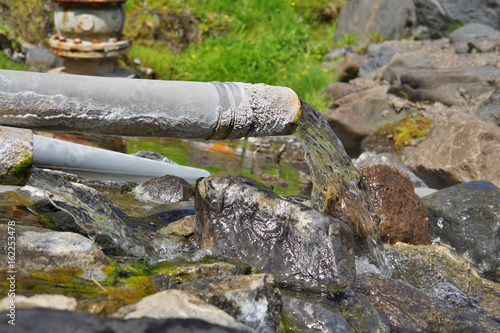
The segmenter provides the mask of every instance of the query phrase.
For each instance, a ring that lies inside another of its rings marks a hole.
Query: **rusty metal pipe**
[[[301,114],[300,101],[297,95],[289,88],[256,84],[229,82],[195,82],[110,78],[86,76],[62,75],[16,71],[0,70],[0,125],[19,127],[36,130],[146,137],[165,137],[191,139],[224,139],[257,136],[289,135],[295,131]]]

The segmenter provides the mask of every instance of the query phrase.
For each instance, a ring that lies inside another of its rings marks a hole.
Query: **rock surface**
[[[286,201],[262,185],[247,178],[229,176],[225,178],[208,177],[198,181],[195,199],[197,210],[196,236],[200,238],[201,249],[209,250],[213,253],[245,262],[260,270],[272,273],[279,279],[290,279],[307,287],[331,290],[354,283],[355,279],[353,249],[354,244],[352,230],[346,225],[306,206]]]
[[[280,332],[280,313],[282,305],[280,292],[275,283],[272,275],[266,274],[252,274],[254,275],[212,277],[202,278],[192,282],[181,285],[181,289],[196,295],[208,303],[216,306],[232,316],[238,321],[254,329],[258,332]]]
[[[15,295],[15,305],[16,309],[36,308],[37,307],[57,309],[57,310],[76,311],[77,302],[75,298],[62,295],[53,295],[41,294],[28,297],[21,295]],[[11,297],[4,297],[0,302],[0,308],[4,309],[8,307]]]
[[[427,212],[422,201],[414,191],[410,178],[395,168],[387,165],[376,164],[362,166],[359,170],[365,181],[369,189],[375,211],[381,220],[380,227],[380,236],[382,240],[387,243],[404,242],[411,244],[430,244],[431,240],[428,230]]]
[[[446,111],[438,113],[426,139],[412,150],[405,153],[407,157],[405,163],[421,178],[430,186],[437,189],[475,180],[483,180],[493,182],[496,186],[500,186],[500,144],[500,128],[491,124],[481,121],[475,117],[459,112]]]
[[[228,327],[243,332],[252,332],[252,330],[244,325],[238,322],[228,314],[216,307],[205,302],[199,298],[187,292],[178,290],[166,290],[146,297],[135,303],[126,306],[117,311],[112,317],[126,319],[142,318],[169,319],[167,318],[186,319],[200,319],[212,324]]]
[[[416,22],[415,7],[411,0],[394,1],[390,0],[375,1],[367,0],[350,0],[340,11],[335,39],[337,40],[346,34],[352,34],[357,35],[359,39],[365,40],[375,33],[385,37],[391,37],[397,39],[412,36]]]
[[[82,269],[81,277],[89,279],[93,276],[99,280],[105,279],[102,269],[108,264],[108,260],[104,254],[94,242],[84,236],[70,232],[59,232],[53,231],[43,228],[32,227],[12,224],[0,224],[0,234],[2,238],[2,244],[8,244],[7,237],[11,236],[15,237],[15,248],[16,252],[15,269],[16,271],[29,273],[39,271],[49,272],[55,269],[74,268]],[[9,260],[8,253],[2,251],[0,254],[2,268],[6,268]],[[16,231],[12,234],[13,227]]]
[[[133,193],[138,200],[145,203],[156,203],[160,204],[170,202],[186,201],[194,197],[194,187],[182,178],[170,175],[166,175],[162,177],[155,178],[145,182],[134,188]]]
[[[466,255],[474,264],[475,269],[489,279],[500,282],[500,226],[499,222],[500,202],[500,189],[491,183],[482,181],[475,181],[444,189],[422,199],[429,213],[429,230],[433,238],[451,246],[460,254]]]

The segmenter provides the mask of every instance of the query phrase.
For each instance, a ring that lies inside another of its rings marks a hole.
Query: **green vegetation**
[[[431,119],[425,118],[422,114],[414,115],[405,118],[399,122],[393,123],[388,123],[382,126],[377,132],[377,134],[391,138],[394,142],[395,149],[399,149],[412,144],[413,140],[418,139],[425,138],[433,122]]]
[[[129,57],[142,59],[142,65],[153,68],[158,78],[173,80],[212,81],[234,81],[269,84],[290,87],[302,98],[319,109],[326,107],[326,101],[319,91],[327,85],[335,80],[335,72],[323,67],[323,56],[333,45],[333,37],[335,29],[333,18],[325,14],[330,2],[323,0],[299,2],[276,0],[269,0],[173,1],[150,1],[130,0],[126,3],[127,13],[127,21],[124,33],[134,41]]]

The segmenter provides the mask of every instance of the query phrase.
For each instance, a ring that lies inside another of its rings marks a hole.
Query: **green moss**
[[[420,114],[418,115],[414,115],[407,117],[400,122],[392,123],[388,123],[381,127],[376,133],[377,134],[391,138],[394,142],[395,149],[399,149],[412,144],[414,139],[421,139],[426,137],[430,128],[433,123],[431,119],[426,118]]]

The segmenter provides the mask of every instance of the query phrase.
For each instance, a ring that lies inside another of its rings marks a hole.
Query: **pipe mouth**
[[[300,100],[296,93],[290,88],[277,86],[272,86],[260,83],[256,84],[233,82],[212,82],[219,93],[219,119],[213,135],[210,139],[226,139],[246,137],[255,137],[285,135],[289,135],[294,133],[297,127],[302,113]]]

